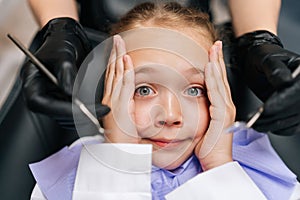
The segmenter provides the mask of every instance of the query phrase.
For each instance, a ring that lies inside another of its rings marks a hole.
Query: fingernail
[[[222,50],[222,45],[223,47],[222,40],[221,42],[220,40],[218,45],[220,50]]]
[[[213,48],[214,52],[214,53],[218,53],[219,51],[219,47],[217,43],[216,46],[215,44]]]
[[[216,53],[219,53],[220,50],[220,46],[218,42],[216,45]]]
[[[221,50],[222,50],[222,41],[219,41],[219,40],[215,42],[216,49],[217,53]]]
[[[123,56],[123,61],[127,64],[132,66],[133,64],[131,59],[129,55],[127,55],[127,54]]]
[[[114,35],[113,38],[113,44],[116,46],[118,46],[119,40],[119,36],[118,35]]]
[[[123,58],[123,62],[128,63],[128,59],[127,55],[124,55]]]

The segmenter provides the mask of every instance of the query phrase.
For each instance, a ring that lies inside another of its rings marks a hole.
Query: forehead
[[[161,85],[174,91],[181,91],[182,87],[184,87],[191,82],[196,83],[203,83],[204,79],[204,73],[199,69],[195,67],[187,61],[181,57],[173,53],[156,49],[142,49],[144,50],[139,50],[128,53],[131,57],[133,62],[135,73],[135,80],[136,84],[141,83],[155,83]]]
[[[147,73],[161,68],[165,68],[170,70],[174,70],[180,72],[190,73],[190,74],[194,73],[198,73],[202,71],[199,66],[194,66],[187,60],[179,55],[177,55],[173,52],[169,52],[164,50],[156,49],[141,49],[139,50],[133,51],[128,53],[131,57],[134,65],[135,71],[139,73]],[[163,72],[163,70],[160,71]]]
[[[199,38],[193,39],[188,30],[184,35],[181,30],[181,32],[169,29],[164,28],[152,27],[143,27],[124,32],[120,34],[124,40],[126,45],[127,53],[131,55],[135,63],[140,65],[143,62],[152,62],[161,64],[165,64],[173,66],[186,66],[195,67],[200,70],[204,72],[204,67],[208,62],[208,50],[204,46],[206,45],[201,45],[202,40]]]

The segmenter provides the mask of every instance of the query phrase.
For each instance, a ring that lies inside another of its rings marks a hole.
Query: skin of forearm
[[[277,35],[277,27],[281,4],[281,0],[228,0],[230,10],[232,18],[232,21],[236,36],[238,37],[246,33],[258,30],[266,30],[271,32]]]
[[[61,17],[69,17],[74,19],[78,21],[78,15],[76,1],[72,0],[28,0],[28,2],[37,22],[38,22],[39,26],[42,27],[50,20],[54,18]]]

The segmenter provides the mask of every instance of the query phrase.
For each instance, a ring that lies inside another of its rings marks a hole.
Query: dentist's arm
[[[235,33],[237,37],[241,36],[246,33],[251,32],[258,30],[266,30],[276,34],[280,8],[281,6],[281,0],[228,0],[231,13],[233,26],[234,26]]]
[[[51,20],[52,19],[62,17],[67,17],[72,18],[78,21],[78,14],[75,0],[62,0],[64,1],[58,0],[28,0],[30,6],[35,17],[35,18],[40,26],[41,27],[45,26],[47,22]]]

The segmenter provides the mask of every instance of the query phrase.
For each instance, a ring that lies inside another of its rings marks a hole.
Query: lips
[[[151,143],[159,147],[170,148],[176,147],[181,144],[184,140],[177,140],[173,139],[175,140],[161,139],[148,139],[150,142]]]

